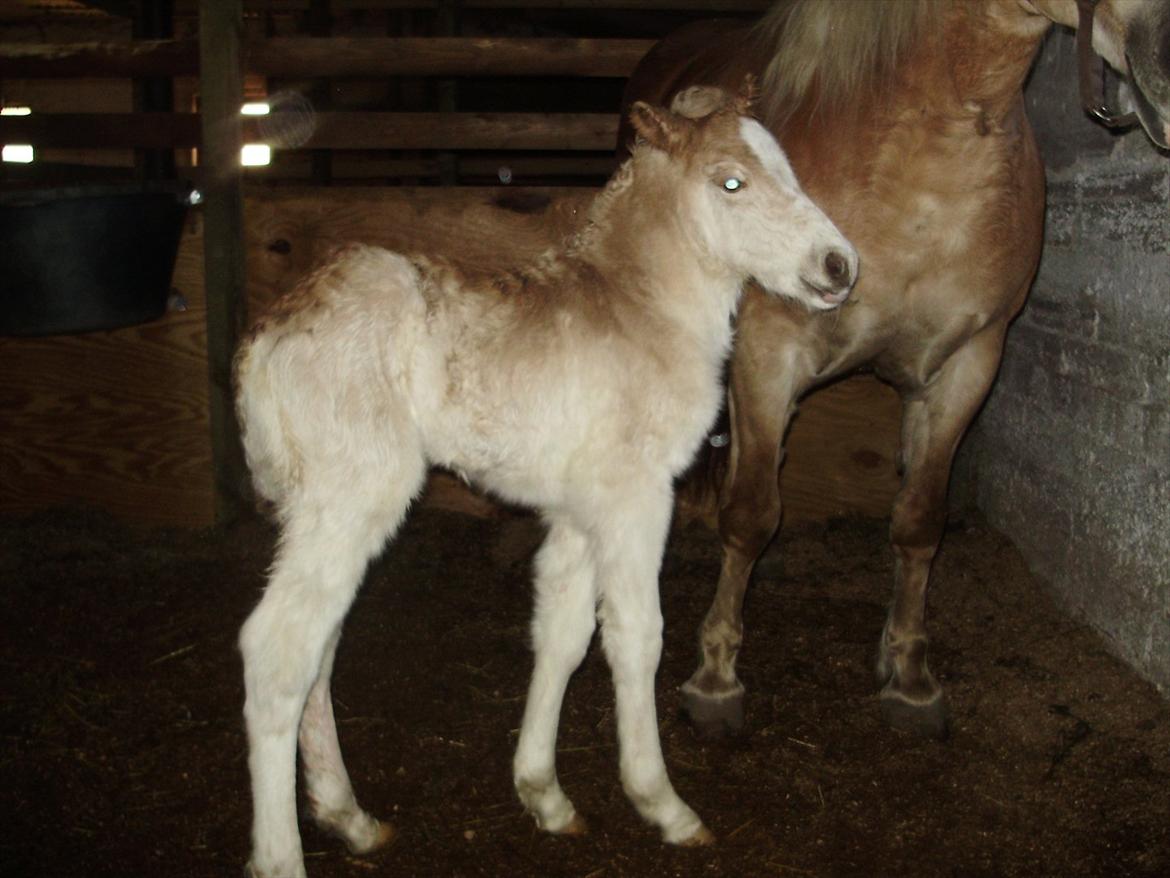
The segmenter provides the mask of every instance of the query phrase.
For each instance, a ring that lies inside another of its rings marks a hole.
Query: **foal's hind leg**
[[[342,756],[338,740],[330,689],[330,680],[335,652],[340,634],[338,627],[330,638],[318,677],[309,693],[300,725],[299,744],[306,784],[306,794],[314,820],[324,829],[341,838],[353,854],[371,853],[387,844],[394,838],[394,830],[390,825],[372,817],[358,805]]]
[[[895,553],[895,585],[893,599],[880,643],[877,673],[883,688],[880,696],[883,715],[892,727],[932,737],[945,737],[948,730],[948,713],[942,689],[927,666],[926,597],[930,569],[944,529],[949,475],[957,444],[989,391],[1001,357],[1005,326],[999,323],[985,329],[952,355],[929,386],[919,392],[904,394],[902,457],[904,470],[902,485],[895,499],[891,522],[891,540]]]
[[[591,548],[584,533],[571,525],[555,521],[535,560],[535,607],[532,634],[535,662],[514,762],[514,782],[520,798],[542,828],[555,833],[576,834],[584,831],[586,826],[560,788],[555,769],[555,743],[562,701],[570,676],[584,658],[595,627],[597,592]]]
[[[719,530],[722,543],[722,562],[716,594],[700,629],[701,666],[682,687],[684,709],[698,732],[711,738],[742,729],[744,689],[734,668],[743,637],[742,602],[755,563],[774,535],[782,513],[777,473],[783,458],[782,440],[797,396],[807,380],[795,357],[774,349],[776,335],[758,345],[752,343],[761,334],[751,328],[767,322],[762,314],[740,322],[743,334],[732,364],[730,385],[731,455],[720,495]]]
[[[254,810],[251,873],[258,878],[281,878],[304,875],[295,796],[297,735],[311,687],[328,671],[329,648],[352,601],[367,562],[397,526],[409,502],[421,484],[425,468],[420,457],[390,476],[390,487],[380,492],[358,479],[334,480],[320,497],[303,488],[287,505],[287,518],[266,593],[241,630],[246,696],[245,709]],[[319,750],[311,757],[315,791],[319,796],[327,788],[320,778],[322,750],[336,746],[331,729],[308,730],[309,742]],[[310,707],[310,723],[318,723],[319,703]],[[335,783],[330,794],[340,794]],[[342,493],[341,484],[353,489]],[[316,694],[325,698],[327,689]]]

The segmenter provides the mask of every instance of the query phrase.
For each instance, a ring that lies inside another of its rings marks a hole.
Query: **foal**
[[[503,276],[477,275],[445,263],[358,245],[343,250],[278,303],[237,352],[237,410],[256,489],[277,508],[282,534],[266,593],[241,630],[254,809],[252,875],[268,878],[304,875],[295,803],[297,732],[312,815],[357,853],[370,852],[391,839],[394,831],[359,808],[340,755],[328,685],[340,629],[368,561],[398,528],[430,465],[447,467],[508,500],[539,508],[549,531],[535,562],[534,669],[514,763],[515,788],[540,827],[555,833],[579,833],[585,826],[558,784],[554,763],[556,729],[564,690],[600,619],[604,651],[614,679],[622,784],[639,812],[673,844],[706,844],[712,836],[667,780],[655,717],[654,678],[662,645],[657,579],[672,507],[672,480],[689,462],[717,413],[722,398],[721,371],[732,342],[731,319],[749,275],[769,290],[825,310],[844,300],[857,274],[857,254],[827,218],[804,196],[779,146],[761,125],[746,115],[748,98],[699,89],[675,113],[639,103],[630,112],[641,143],[590,208],[588,222],[564,247]]]

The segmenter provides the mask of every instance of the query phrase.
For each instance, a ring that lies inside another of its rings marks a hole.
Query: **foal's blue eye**
[[[743,185],[743,181],[735,177],[728,177],[723,181],[722,186],[725,191],[730,192],[735,192],[741,189]]]

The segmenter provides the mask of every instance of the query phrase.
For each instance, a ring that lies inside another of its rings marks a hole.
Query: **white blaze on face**
[[[744,117],[740,121],[740,132],[743,139],[767,171],[773,175],[782,186],[800,191],[799,184],[789,162],[772,135],[756,120]]]
[[[848,289],[840,290],[828,273],[827,260],[831,255],[835,261],[845,260],[851,277],[856,278],[857,254],[827,216],[805,195],[785,154],[773,136],[756,120],[741,118],[739,127],[742,140],[771,180],[758,188],[752,203],[757,213],[749,233],[740,238],[739,264],[769,291],[797,299],[818,310],[834,308],[847,298]]]

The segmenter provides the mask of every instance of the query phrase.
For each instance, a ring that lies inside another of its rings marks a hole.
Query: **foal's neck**
[[[665,155],[635,152],[592,204],[587,225],[569,245],[568,256],[591,264],[611,282],[614,309],[634,309],[655,321],[663,331],[684,332],[694,344],[722,350],[730,340],[730,320],[738,303],[743,281],[727,266],[704,251],[694,232],[694,223],[683,201],[678,170],[669,166]]]

